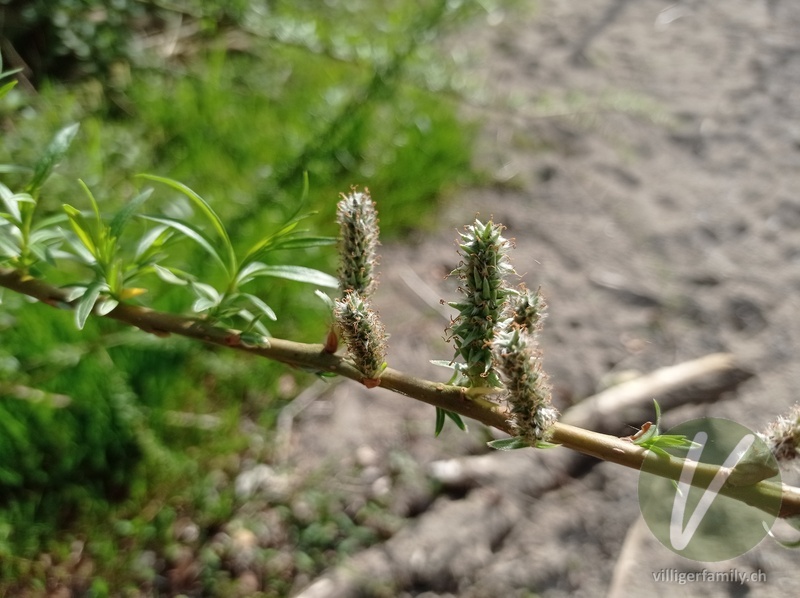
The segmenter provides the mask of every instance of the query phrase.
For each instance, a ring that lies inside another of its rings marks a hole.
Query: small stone
[[[287,498],[291,490],[291,481],[289,475],[277,473],[272,467],[265,464],[259,464],[250,469],[239,474],[235,481],[235,490],[237,498],[248,499],[260,494],[270,500],[280,501]]]

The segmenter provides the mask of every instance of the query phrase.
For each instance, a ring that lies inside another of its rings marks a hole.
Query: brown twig
[[[292,366],[319,372],[329,372],[363,383],[363,375],[344,357],[326,352],[322,344],[305,344],[271,337],[267,344],[256,346],[243,343],[239,331],[219,327],[199,319],[160,312],[144,307],[120,303],[105,316],[158,335],[174,334],[262,356]],[[506,408],[487,399],[468,395],[465,388],[425,380],[388,367],[380,377],[380,386],[395,392],[462,415],[509,433],[513,433]],[[552,430],[551,441],[587,455],[678,481],[685,462],[681,459],[661,456],[617,437],[598,433],[564,423],[556,423]],[[750,486],[737,487],[726,485],[719,492],[782,517],[800,516],[800,489],[764,481]],[[53,306],[71,308],[65,291],[15,270],[0,268],[0,285]],[[698,464],[692,483],[699,485],[708,484],[718,470],[714,465]],[[770,505],[774,505],[778,496],[782,498],[777,514]]]

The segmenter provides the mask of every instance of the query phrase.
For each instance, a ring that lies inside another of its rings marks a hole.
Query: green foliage
[[[640,432],[633,436],[632,442],[637,445],[647,449],[662,457],[670,457],[669,449],[674,449],[681,450],[690,448],[696,444],[683,435],[676,435],[660,434],[661,412],[659,404],[654,399],[654,404],[656,415],[656,420],[655,424],[647,423]]]
[[[216,239],[209,238],[202,230],[183,220],[160,216],[147,216],[146,218],[179,232],[197,243],[224,271],[225,282],[221,291],[208,284],[198,282],[196,277],[177,269],[156,265],[156,272],[167,282],[181,285],[188,284],[197,296],[192,309],[198,313],[206,312],[211,321],[229,322],[236,317],[244,318],[248,331],[250,327],[267,336],[267,330],[259,321],[264,317],[275,321],[277,315],[260,297],[240,291],[241,286],[260,277],[275,277],[332,288],[339,286],[336,278],[315,269],[293,265],[268,265],[261,262],[273,251],[284,249],[302,249],[334,244],[336,239],[321,237],[307,238],[297,226],[307,215],[295,216],[273,233],[256,241],[241,260],[237,256],[229,235],[222,221],[210,205],[199,195],[181,183],[161,177],[148,175],[144,178],[166,184],[187,196],[198,206],[216,234]]]
[[[502,236],[503,226],[490,221],[484,224],[477,219],[473,225],[467,226],[461,235],[460,252],[462,263],[450,274],[457,276],[461,285],[458,290],[465,296],[461,301],[448,303],[460,312],[449,329],[455,346],[455,357],[459,357],[464,361],[455,363],[456,378],[460,384],[473,387],[501,387],[500,382],[495,371],[491,345],[495,335],[495,329],[502,320],[502,312],[508,297],[516,293],[506,282],[506,276],[515,273],[507,255],[511,244]]]
[[[443,409],[437,406],[436,409],[435,436],[438,437],[443,429],[445,423],[448,418],[462,431],[467,432],[467,427],[460,415],[454,412]]]
[[[47,30],[48,45],[31,78],[40,93],[30,98],[0,76],[0,262],[67,287],[78,308],[72,314],[6,297],[0,317],[0,414],[4,431],[0,443],[0,593],[25,589],[25,572],[38,571],[35,556],[46,550],[58,564],[68,561],[70,542],[82,536],[100,577],[91,591],[150,583],[158,572],[125,555],[153,549],[170,564],[175,518],[148,515],[148,507],[195,517],[204,534],[195,554],[209,568],[205,589],[223,596],[232,587],[226,557],[211,547],[212,534],[243,506],[209,474],[235,477],[240,457],[269,461],[271,432],[279,410],[289,398],[277,383],[286,370],[271,363],[194,347],[179,340],[150,338],[89,317],[131,300],[241,326],[263,339],[267,319],[287,338],[320,340],[328,324],[325,306],[294,282],[332,285],[333,252],[324,253],[331,239],[308,229],[332,232],[335,197],[354,182],[367,186],[387,209],[382,224],[389,236],[420,225],[436,198],[469,176],[470,128],[455,117],[456,104],[434,90],[446,87],[446,73],[426,43],[465,13],[456,3],[393,1],[390,8],[370,2],[291,3],[232,2],[188,0],[167,4],[73,0],[24,3],[0,0],[6,30],[20,36]],[[314,572],[332,563],[332,553],[353,550],[375,539],[375,532],[334,503],[318,523],[293,521],[286,506],[286,525],[298,529],[293,567],[274,574],[288,589],[297,571]],[[157,61],[155,53],[139,52],[146,28],[154,37],[177,17],[198,32],[180,40],[173,60]],[[257,441],[242,431],[242,421],[254,423],[264,436]],[[48,79],[56,71],[77,81],[67,88]],[[183,414],[214,423],[212,429],[184,422]],[[247,41],[234,49],[230,31]],[[21,37],[7,37],[17,50]],[[141,170],[156,174],[133,178]]]
[[[102,346],[95,345],[96,333],[80,334],[70,323],[69,314],[64,311],[56,321],[42,316],[53,309],[40,305],[17,311],[5,320],[0,330],[3,340],[0,358],[4,366],[0,382],[0,449],[2,496],[1,519],[14,524],[9,541],[12,546],[29,533],[13,513],[31,512],[41,526],[63,524],[88,501],[123,495],[140,455],[137,431],[139,416],[124,374],[109,368],[110,361]],[[33,533],[46,533],[47,527],[40,527]],[[39,393],[30,392],[33,386]]]
[[[33,69],[37,76],[45,75],[56,76],[75,75],[81,72],[106,73],[116,61],[129,59],[132,52],[133,32],[130,26],[132,21],[146,16],[145,4],[132,0],[116,0],[112,2],[103,2],[96,0],[3,0],[0,4],[0,33]]]
[[[12,266],[27,272],[39,261],[53,263],[54,259],[51,249],[58,242],[59,236],[52,227],[61,219],[59,217],[33,222],[37,206],[37,199],[44,181],[49,177],[53,169],[67,151],[78,130],[78,125],[69,125],[57,133],[34,166],[31,179],[21,192],[14,193],[6,186],[0,183],[0,197],[5,208],[5,212],[0,212],[0,230],[4,233],[0,241],[0,263],[7,260]]]

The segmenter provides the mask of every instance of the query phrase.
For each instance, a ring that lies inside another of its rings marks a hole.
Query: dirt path
[[[541,286],[551,307],[544,337],[545,362],[562,408],[594,392],[604,379],[628,370],[646,371],[718,351],[732,351],[758,374],[734,399],[703,408],[685,408],[669,417],[674,424],[699,414],[725,416],[757,430],[796,401],[800,367],[797,351],[800,334],[800,196],[800,4],[787,0],[662,2],[654,0],[541,1],[537,14],[496,15],[452,44],[471,58],[471,75],[482,81],[492,107],[481,137],[479,164],[493,172],[497,185],[464,193],[441,212],[438,233],[383,248],[381,310],[392,336],[390,363],[422,375],[445,377],[426,361],[452,355],[441,337],[446,322],[435,300],[451,295],[452,283],[441,279],[455,264],[454,231],[478,213],[506,224],[517,245],[513,260],[529,286]],[[460,535],[445,572],[418,568],[414,579],[387,578],[403,596],[556,596],[649,595],[792,596],[800,579],[795,554],[766,541],[738,560],[709,566],[678,558],[658,544],[639,520],[635,473],[602,464],[574,479],[535,493],[509,480],[456,497],[439,497],[431,512],[462,501],[461,527],[492,514],[492,525]],[[483,449],[481,432],[431,439],[432,409],[383,393],[341,385],[305,415],[294,438],[306,443],[295,459],[309,468],[324,461],[364,471],[390,454],[406,454],[418,476],[392,476],[386,489],[413,514],[426,510],[432,497],[418,482],[432,461]],[[681,571],[718,570],[764,571],[766,584],[655,584],[652,574],[673,567]],[[531,459],[528,476],[555,471],[564,464]],[[446,530],[433,530],[442,545],[453,547]],[[423,561],[437,550],[433,542],[421,554]]]

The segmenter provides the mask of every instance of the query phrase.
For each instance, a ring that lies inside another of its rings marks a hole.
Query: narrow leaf
[[[93,235],[91,229],[91,225],[81,211],[68,204],[64,204],[63,208],[69,218],[71,226],[83,245],[89,252],[94,259],[98,259],[98,249]]]
[[[85,247],[83,243],[76,241],[75,237],[67,234],[67,232],[62,230],[62,232],[65,236],[67,243],[74,253],[74,255],[68,254],[69,258],[72,259],[76,258],[84,264],[90,266],[96,263],[96,259],[93,254]]]
[[[338,241],[335,237],[298,237],[279,242],[275,248],[277,250],[289,250],[304,249],[314,247],[335,245]]]
[[[256,242],[248,251],[242,263],[246,264],[263,258],[268,253],[275,250],[292,249],[325,245],[331,245],[337,242],[337,238],[321,237],[300,237],[299,235],[305,232],[295,230],[300,222],[313,214],[313,212],[298,216],[294,216],[288,221],[276,232]],[[303,243],[307,238],[309,243]]]
[[[487,443],[490,448],[503,451],[508,451],[530,447],[521,437],[513,437],[511,438],[494,440]]]
[[[189,223],[184,221],[162,216],[154,216],[142,215],[141,217],[145,219],[163,224],[174,229],[193,240],[197,243],[222,266],[226,273],[229,273],[228,267],[213,245],[210,239],[201,231]]]
[[[14,258],[19,256],[21,252],[19,247],[10,241],[8,239],[4,234],[0,238],[0,255],[4,255],[5,257]]]
[[[111,312],[120,302],[116,300],[111,298],[107,298],[102,301],[98,301],[96,304],[96,313],[100,316],[104,316]]]
[[[263,314],[268,318],[273,321],[277,321],[277,316],[270,306],[258,297],[252,294],[247,293],[243,293],[242,296],[246,298]]]
[[[460,430],[466,432],[468,428],[461,418],[460,415],[454,412],[445,410],[445,415],[451,419]]]
[[[101,281],[90,284],[86,291],[82,296],[77,304],[75,312],[76,322],[78,329],[83,329],[86,321],[91,313],[104,285]]]
[[[145,232],[140,239],[137,244],[135,252],[135,260],[140,263],[152,253],[164,246],[174,231],[163,225],[159,225],[152,228]]]
[[[100,211],[98,204],[93,194],[90,189],[83,180],[79,179],[78,182],[81,187],[84,191],[88,198],[91,204],[98,226],[102,223]]]
[[[241,268],[236,277],[235,282],[235,287],[238,287],[250,281],[257,276],[258,271],[267,266],[260,262],[251,262]]]
[[[110,235],[114,238],[119,238],[124,227],[133,215],[144,203],[148,199],[154,190],[150,188],[137,195],[132,199],[115,215],[110,224]]]
[[[192,310],[196,313],[200,313],[209,309],[216,307],[217,303],[210,299],[206,298],[199,298],[193,303]]]
[[[2,184],[0,184],[0,198],[8,211],[9,215],[13,218],[12,222],[18,226],[21,226],[21,215],[19,205],[21,203],[35,203],[35,201],[28,193],[20,193],[14,194],[9,188]]]
[[[56,224],[60,224],[69,219],[66,213],[56,213],[50,216],[42,218],[37,218],[35,223],[32,228],[32,230],[37,231],[41,230],[50,232]]]
[[[0,99],[4,97],[9,91],[15,87],[18,82],[18,81],[14,80],[6,83],[0,87]]]
[[[252,276],[268,276],[303,282],[329,288],[338,288],[338,280],[332,276],[317,270],[300,266],[282,265],[270,266],[265,264],[263,267],[251,272]]]
[[[219,217],[206,200],[187,186],[182,183],[168,178],[145,174],[141,174],[140,177],[150,180],[163,183],[184,194],[197,205],[211,223],[215,230],[222,240],[227,254],[227,265],[226,270],[233,273],[236,269],[236,259],[233,247],[231,241],[223,223]]]
[[[315,295],[321,299],[332,311],[335,306],[334,301],[325,293],[319,290],[315,290]]]
[[[214,306],[219,302],[221,297],[218,291],[212,286],[205,283],[195,282],[190,283],[192,288],[198,297],[207,299],[214,302]]]
[[[240,340],[243,345],[249,347],[269,347],[269,339],[263,334],[250,331],[243,331],[240,335]]]
[[[248,323],[246,327],[242,332],[242,334],[246,333],[250,333],[254,330],[259,334],[263,336],[268,336],[268,331],[261,321],[263,314],[254,315],[253,313],[246,309],[242,309],[236,314]]]
[[[450,369],[455,369],[456,366],[454,362],[445,360],[429,360],[430,363],[437,366],[444,367]]]
[[[87,285],[79,285],[66,289],[66,293],[64,298],[64,302],[71,303],[81,297],[86,293],[87,289]]]
[[[170,284],[182,286],[187,284],[188,280],[182,278],[174,273],[171,269],[154,264],[154,270],[157,276],[164,281]]]
[[[443,429],[444,424],[446,420],[445,410],[439,407],[436,407],[436,415],[435,432],[435,436],[438,437]]]
[[[26,188],[31,195],[36,196],[42,185],[49,176],[54,168],[64,155],[77,134],[79,127],[79,123],[75,123],[61,129],[55,136],[44,152],[44,154],[35,165],[33,178]]]

